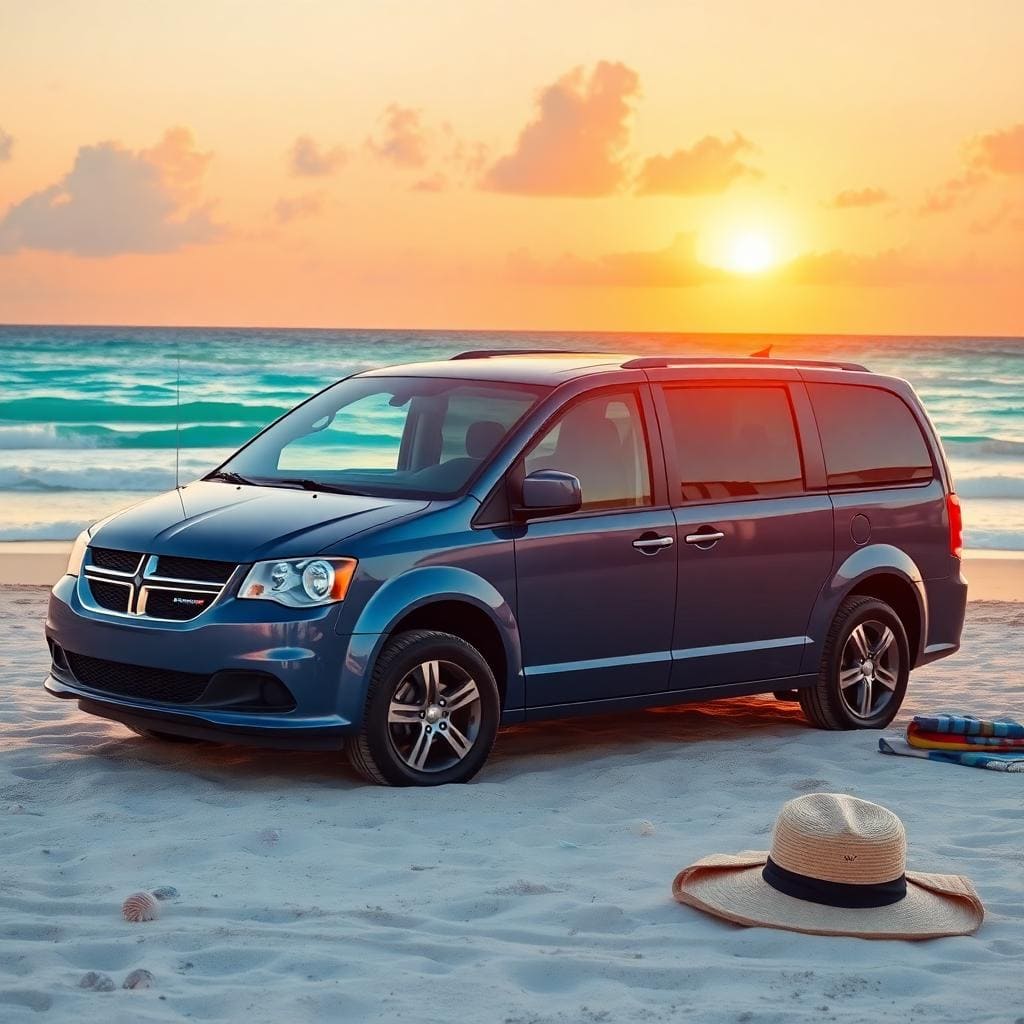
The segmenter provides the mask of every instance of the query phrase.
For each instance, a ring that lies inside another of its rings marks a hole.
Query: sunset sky
[[[706,0],[699,2],[517,1],[179,0],[175,2],[0,0],[0,322],[981,334],[1024,335],[1024,5],[1017,0],[861,0]]]

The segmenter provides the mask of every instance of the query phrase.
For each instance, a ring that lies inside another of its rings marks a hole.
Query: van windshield
[[[266,485],[314,488],[366,495],[424,498],[452,497],[461,491],[519,421],[549,389],[530,385],[458,379],[366,376],[345,379],[294,409],[249,443],[207,478]]]

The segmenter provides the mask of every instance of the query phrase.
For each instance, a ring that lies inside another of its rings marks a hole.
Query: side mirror
[[[516,510],[522,519],[538,515],[551,515],[568,513],[578,511],[582,504],[581,486],[578,478],[571,474],[552,469],[536,470],[522,480],[521,501]]]

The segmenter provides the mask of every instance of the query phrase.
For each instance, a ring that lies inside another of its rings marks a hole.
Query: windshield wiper
[[[219,480],[240,485],[251,485],[256,482],[233,471],[218,470],[208,475],[204,480]]]
[[[268,485],[274,486],[279,485],[291,486],[310,491],[318,491],[359,496],[360,492],[307,478],[274,478],[267,480]]]

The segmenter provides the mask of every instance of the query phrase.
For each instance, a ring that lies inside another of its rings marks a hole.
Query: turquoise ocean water
[[[296,330],[0,326],[0,540],[65,539],[102,515],[175,485],[175,442],[181,440],[180,472],[183,483],[208,470],[265,424],[314,391],[358,368],[447,356],[463,349],[535,347],[651,353],[745,355],[771,342],[775,356],[851,359],[910,380],[925,402],[943,438],[964,504],[968,547],[1024,550],[1024,339],[602,334],[356,330]],[[369,455],[374,442],[374,425],[369,423],[363,441]],[[175,388],[179,358],[181,369],[180,409]]]

